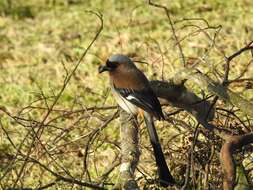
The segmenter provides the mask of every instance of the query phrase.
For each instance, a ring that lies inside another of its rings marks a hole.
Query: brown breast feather
[[[146,77],[140,70],[135,68],[136,69],[123,70],[119,70],[116,72],[111,72],[110,75],[111,80],[115,86],[116,87],[118,88],[129,89],[137,90],[150,89],[148,80]]]

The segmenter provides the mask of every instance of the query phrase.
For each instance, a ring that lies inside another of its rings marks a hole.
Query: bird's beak
[[[101,66],[103,65],[99,66],[98,71],[100,73],[104,72],[105,71],[111,71],[111,68],[107,66]]]

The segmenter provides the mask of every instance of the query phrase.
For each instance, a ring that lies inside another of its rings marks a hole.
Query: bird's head
[[[98,70],[100,74],[101,73],[105,71],[110,71],[108,72],[112,73],[119,70],[124,68],[125,69],[129,69],[135,67],[135,66],[132,60],[128,57],[124,55],[119,54],[115,54],[115,55],[110,56],[106,62],[106,64],[104,65],[99,66]]]

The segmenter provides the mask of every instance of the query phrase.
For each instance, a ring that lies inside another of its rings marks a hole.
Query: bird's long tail
[[[145,112],[144,114],[144,118],[148,131],[150,139],[153,149],[157,167],[158,171],[159,178],[160,184],[161,186],[166,187],[175,183],[175,181],[170,172],[166,163],[166,161],[161,147],[157,133],[154,125],[153,118],[149,113]]]

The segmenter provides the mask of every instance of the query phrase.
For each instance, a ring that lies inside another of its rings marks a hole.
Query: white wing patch
[[[125,98],[118,93],[116,92],[114,88],[112,88],[113,96],[114,94],[115,99],[121,108],[127,112],[132,114],[136,114],[138,113],[138,109],[136,105],[135,107],[135,105],[131,103],[129,99]],[[133,95],[132,98],[134,98]]]
[[[125,98],[128,100],[135,100],[139,101],[137,98],[131,95],[129,95]]]
[[[134,96],[130,94],[131,95],[129,95],[125,98],[130,101],[133,100],[134,100],[140,103],[140,104],[144,104],[150,108],[151,110],[153,107],[149,102],[142,100],[141,100]]]

